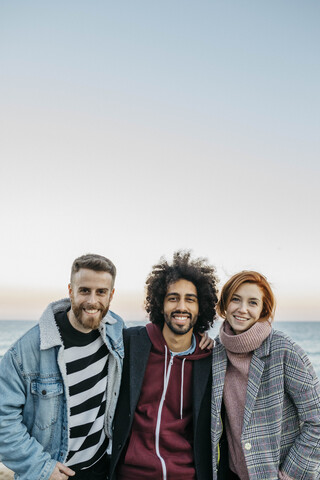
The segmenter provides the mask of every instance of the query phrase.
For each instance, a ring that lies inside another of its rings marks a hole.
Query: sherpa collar
[[[39,322],[40,336],[40,349],[45,350],[57,346],[61,346],[63,345],[59,330],[57,326],[54,318],[55,314],[70,309],[71,303],[69,297],[64,299],[60,300],[50,303],[40,318]],[[117,322],[117,320],[111,316],[109,311],[106,316],[102,320],[101,324],[113,324]]]

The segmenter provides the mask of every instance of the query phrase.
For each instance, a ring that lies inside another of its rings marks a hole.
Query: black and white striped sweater
[[[55,318],[60,331],[64,346],[64,359],[66,366],[69,395],[69,448],[66,465],[76,471],[88,468],[101,458],[106,451],[108,444],[108,440],[104,431],[104,422],[108,367],[108,350],[97,329],[88,333],[83,333],[75,329],[70,323],[66,312],[56,314]]]

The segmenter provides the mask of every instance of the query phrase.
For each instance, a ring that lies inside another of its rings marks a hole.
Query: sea
[[[318,376],[320,379],[320,322],[279,322],[275,321],[273,326],[277,330],[281,330],[287,334],[302,347],[309,357]],[[22,335],[37,323],[34,321],[29,321],[0,320],[0,361],[4,354],[13,343]],[[214,338],[218,332],[220,326],[220,322],[216,322],[209,335]],[[126,323],[127,327],[138,325],[142,325],[146,323],[146,321],[132,321]]]

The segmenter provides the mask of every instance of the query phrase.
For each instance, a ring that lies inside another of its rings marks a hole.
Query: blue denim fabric
[[[63,346],[53,315],[70,307],[69,298],[50,304],[37,325],[20,338],[7,352],[0,363],[0,460],[15,472],[15,478],[21,480],[48,480],[58,461],[64,462],[68,451],[68,390],[66,386],[66,368],[62,360]],[[123,322],[119,316],[109,311],[102,323],[101,332],[110,353],[109,364],[112,359],[114,376],[111,383],[114,390],[114,399],[109,412],[114,411],[119,389],[123,357],[124,353],[122,336]]]

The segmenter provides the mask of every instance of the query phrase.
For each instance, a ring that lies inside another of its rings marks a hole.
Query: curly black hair
[[[216,271],[214,267],[207,264],[207,260],[203,258],[199,258],[192,260],[190,251],[176,251],[173,256],[173,261],[171,265],[162,257],[157,265],[154,266],[146,281],[146,294],[145,307],[151,322],[158,325],[163,326],[164,322],[163,308],[165,296],[169,285],[181,279],[187,280],[193,283],[197,289],[199,308],[199,313],[194,332],[202,333],[209,329],[213,324],[216,318],[216,312],[215,307],[218,300],[217,296],[218,292],[217,287],[218,279],[215,273]]]

